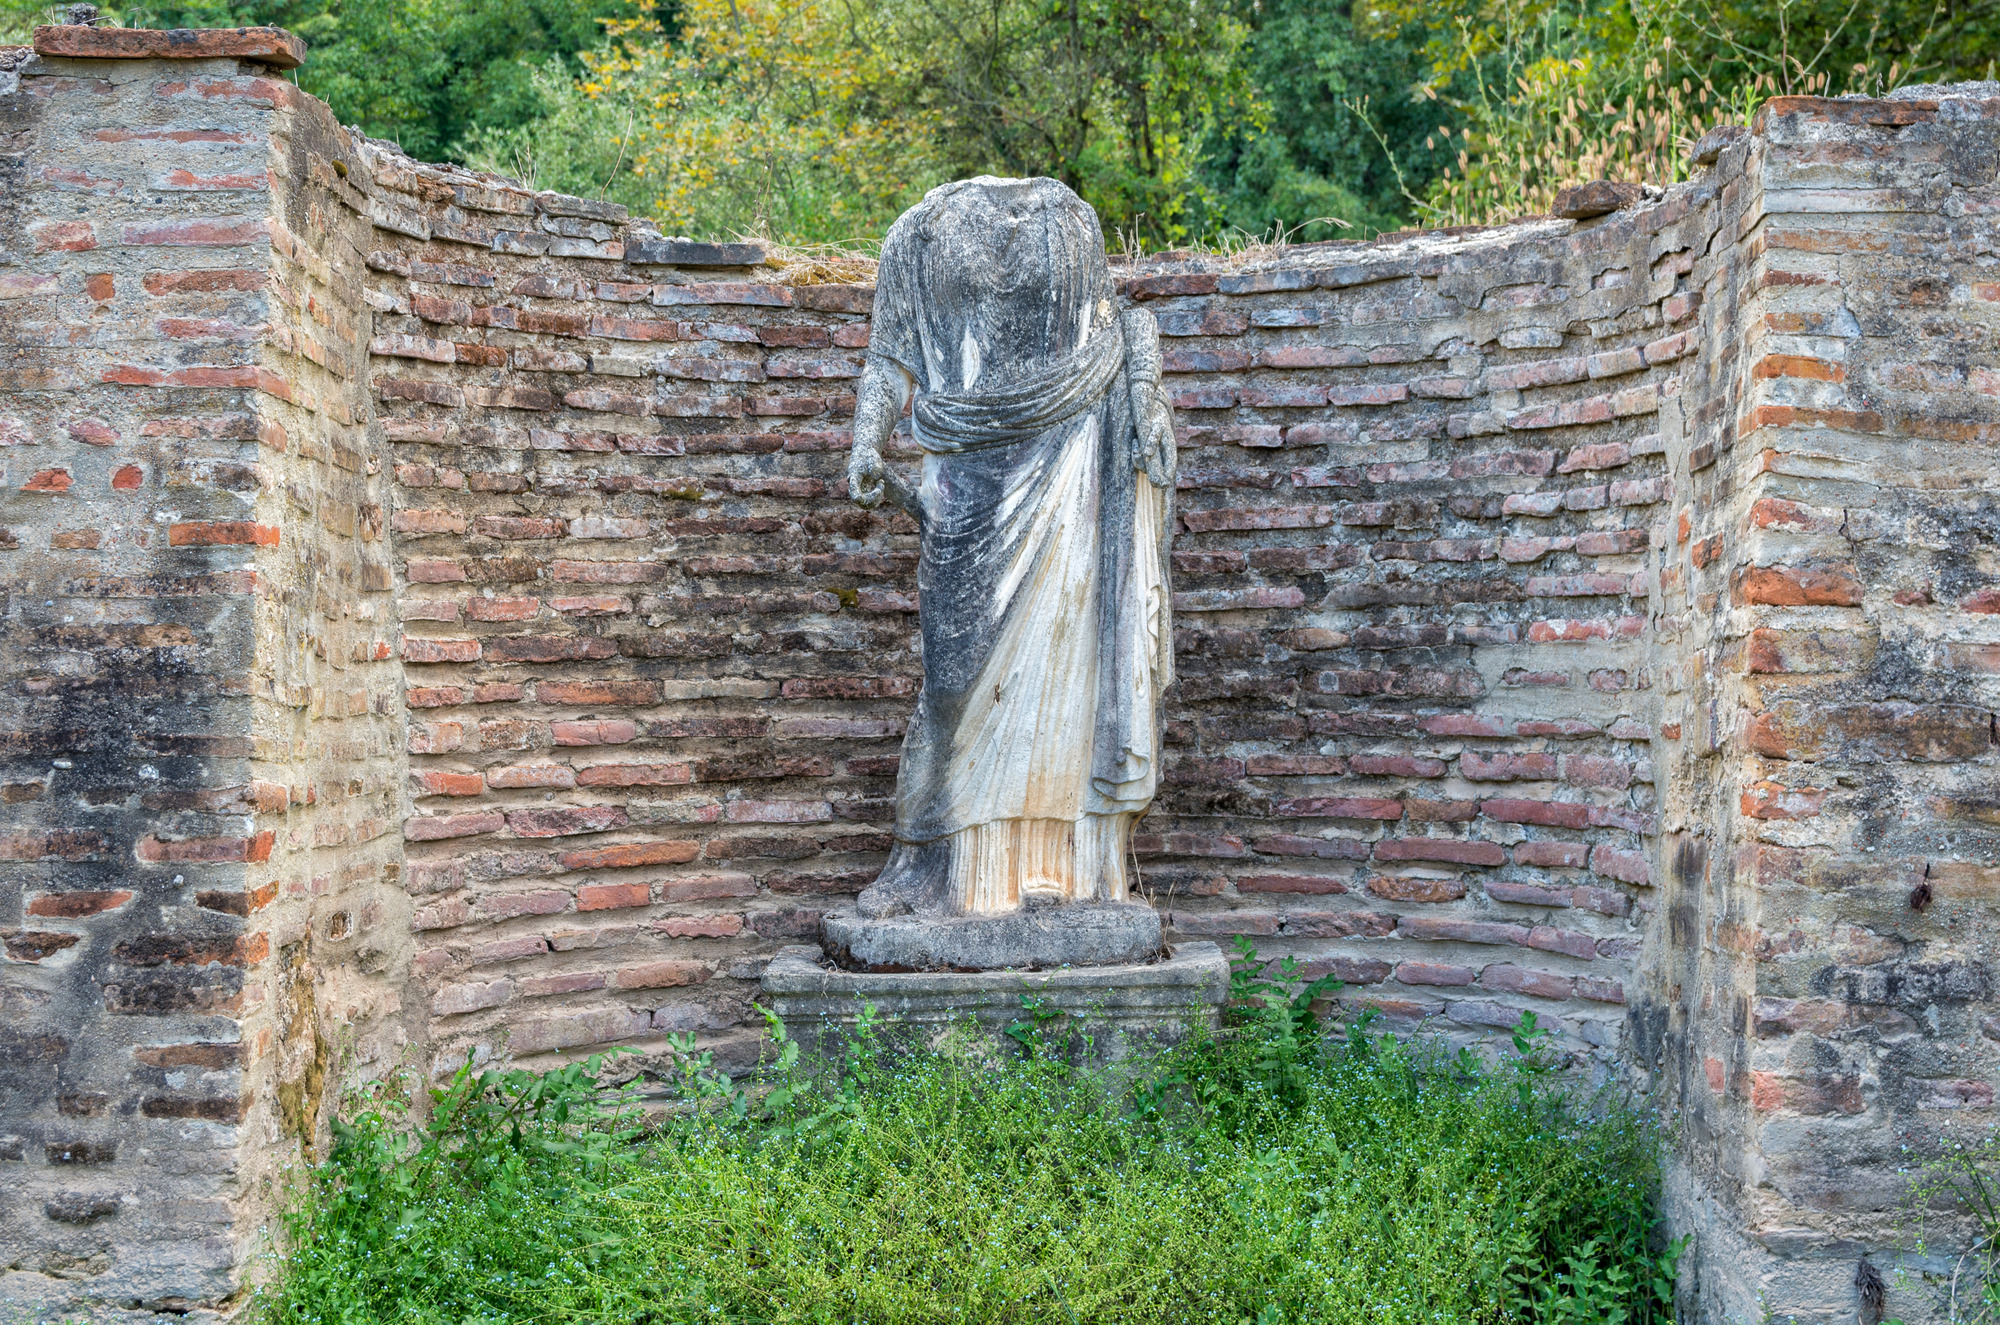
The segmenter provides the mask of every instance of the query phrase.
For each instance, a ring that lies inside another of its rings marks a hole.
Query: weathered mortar
[[[847,390],[867,341],[867,287],[786,284],[753,247],[665,242],[609,207],[415,162],[340,132],[322,107],[253,63],[41,59],[0,100],[0,254],[7,605],[6,883],[1,1152],[29,1194],[3,1233],[15,1299],[215,1300],[236,1281],[271,1167],[315,1135],[339,1086],[410,1055],[437,1070],[481,1050],[533,1061],[695,1029],[739,1064],[755,1050],[749,999],[764,962],[882,864],[898,740],[916,688],[913,526],[844,500]],[[1146,885],[1178,936],[1248,937],[1341,977],[1396,1025],[1487,1037],[1533,1009],[1598,1070],[1656,1084],[1681,1127],[1669,1195],[1697,1249],[1685,1291],[1697,1319],[1847,1318],[1862,1249],[1890,1270],[1900,1151],[1991,1122],[1990,796],[1993,660],[1987,437],[1994,103],[1781,101],[1699,181],[1600,221],[1279,251],[1257,261],[1162,258],[1128,270],[1124,295],[1159,315],[1184,427],[1170,785],[1139,841]],[[206,1244],[159,1222],[167,1200],[206,1200]],[[1927,1302],[1892,1284],[1891,1313],[1923,1319]]]

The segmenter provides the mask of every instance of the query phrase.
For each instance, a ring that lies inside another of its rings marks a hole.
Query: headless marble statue
[[[1168,569],[1175,448],[1152,315],[1115,310],[1100,225],[1093,211],[1058,181],[980,178],[936,188],[893,225],[882,250],[868,359],[858,396],[849,488],[863,507],[889,500],[910,510],[921,526],[919,583],[925,681],[901,752],[895,845],[886,868],[850,913],[827,916],[824,933],[834,954],[871,969],[974,969],[1140,961],[1160,950],[1159,922],[1151,907],[1130,901],[1130,830],[1152,801],[1159,769],[1159,712],[1172,667]],[[925,457],[915,489],[883,466],[880,451],[914,392],[913,434]]]

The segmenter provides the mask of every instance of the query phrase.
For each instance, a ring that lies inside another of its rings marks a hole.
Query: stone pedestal
[[[1075,905],[1044,904],[1030,899],[1020,910],[992,915],[866,917],[854,912],[832,912],[822,919],[822,937],[827,954],[844,968],[880,972],[1043,970],[1082,966],[1134,966],[1156,960],[1162,952],[1162,928],[1157,911],[1151,905],[1130,902]]]
[[[999,1042],[1009,1027],[1030,1019],[1024,999],[1063,1015],[1044,1024],[1044,1034],[1053,1041],[1064,1036],[1072,1060],[1104,1064],[1177,1043],[1196,1027],[1214,1027],[1229,990],[1229,964],[1216,943],[1195,942],[1175,946],[1159,959],[1142,963],[1027,971],[883,973],[839,969],[814,946],[783,948],[762,977],[763,1000],[783,1021],[806,1058],[837,1056],[843,1039],[871,1004],[894,1042],[919,1047],[936,1047],[955,1029],[969,1024]]]

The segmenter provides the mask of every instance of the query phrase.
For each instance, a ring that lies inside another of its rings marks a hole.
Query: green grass
[[[1069,1068],[1059,1050],[1063,1023],[1024,1018],[1017,1060],[972,1053],[893,1055],[865,1036],[835,1073],[809,1080],[780,1040],[775,1088],[755,1097],[711,1073],[687,1043],[685,1090],[695,1106],[646,1131],[596,1101],[590,1063],[543,1075],[461,1072],[416,1129],[391,1107],[342,1123],[337,1151],[301,1190],[288,1221],[290,1255],[266,1297],[267,1321],[286,1323],[715,1322],[1247,1322],[1643,1322],[1669,1320],[1673,1258],[1656,1240],[1657,1137],[1644,1118],[1617,1100],[1573,1095],[1527,1019],[1499,1063],[1353,1030],[1323,1043],[1309,1007],[1318,989],[1266,983],[1242,960],[1233,1028],[1115,1080]]]

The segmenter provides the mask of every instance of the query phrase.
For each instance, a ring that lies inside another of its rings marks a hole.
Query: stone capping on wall
[[[158,30],[72,25],[46,25],[33,29],[34,51],[45,56],[92,59],[192,59],[237,58],[261,63],[279,69],[292,69],[303,64],[307,47],[303,39],[281,28],[265,26],[228,29]]]

